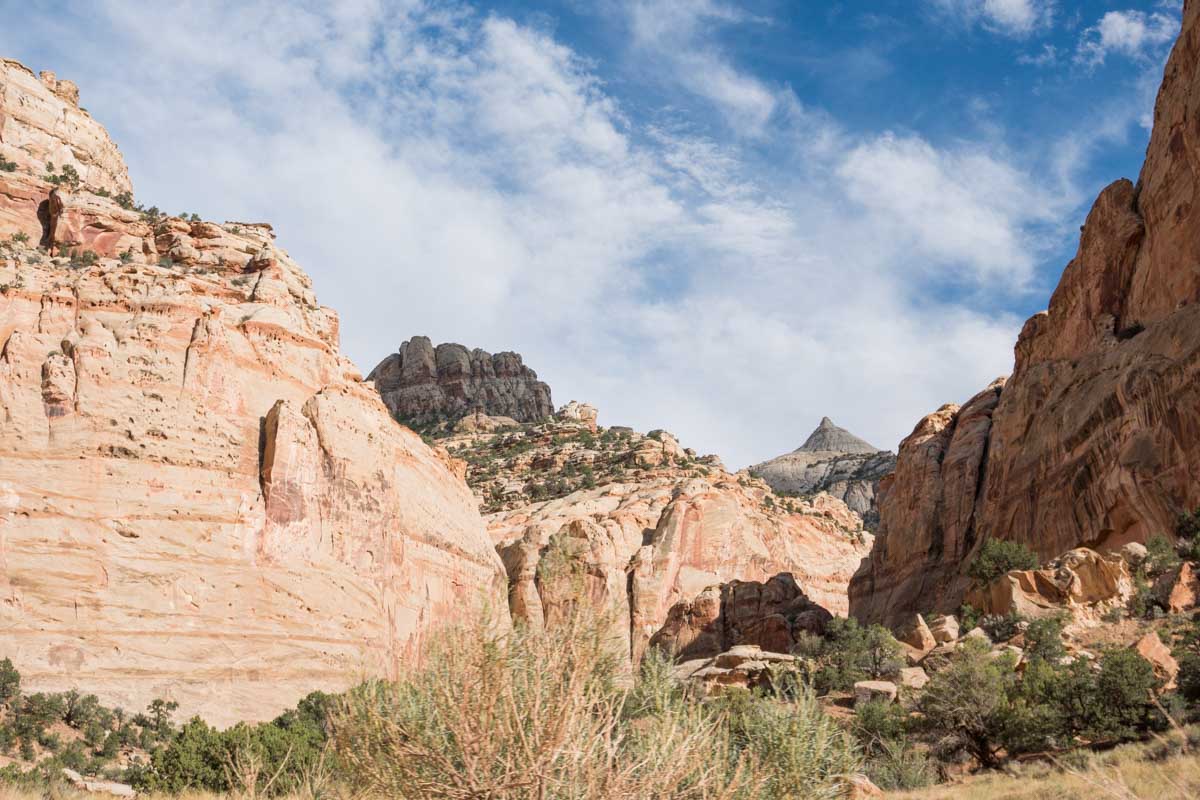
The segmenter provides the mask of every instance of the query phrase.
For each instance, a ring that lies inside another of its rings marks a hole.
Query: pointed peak
[[[851,454],[879,452],[877,448],[846,430],[837,426],[829,417],[825,415],[817,427],[799,449],[799,451],[811,452],[816,451]]]

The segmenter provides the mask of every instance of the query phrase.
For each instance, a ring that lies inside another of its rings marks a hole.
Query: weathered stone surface
[[[41,180],[52,163],[58,171],[64,166],[72,166],[78,173],[85,188],[105,190],[113,194],[132,190],[128,172],[120,152],[104,128],[79,106],[79,91],[72,82],[57,79],[53,73],[43,72],[40,77],[18,62],[0,58],[0,157],[17,165],[17,171],[6,176]]]
[[[674,671],[676,677],[690,682],[704,694],[711,695],[732,687],[750,689],[771,687],[774,670],[795,670],[796,658],[792,655],[767,651],[753,645],[741,645],[709,658],[688,660],[678,664]]]
[[[952,615],[943,615],[933,619],[929,624],[930,631],[935,641],[939,644],[957,640],[960,634],[960,628],[959,623],[956,617]]]
[[[113,781],[90,778],[85,777],[78,772],[68,768],[62,768],[62,775],[78,790],[114,797],[135,798],[138,793],[131,786]]]
[[[967,585],[960,563],[971,552],[974,523],[973,504],[985,458],[991,419],[1004,382],[1001,378],[961,408],[950,404],[923,419],[901,445],[895,472],[879,484],[881,519],[871,556],[862,563],[850,586],[852,613],[861,619],[894,625],[928,600],[963,592]],[[951,611],[958,606],[939,608],[930,603],[929,609]]]
[[[937,422],[924,421],[901,448],[896,476],[880,502],[881,523],[874,553],[850,587],[854,614],[865,620],[885,619],[908,611],[956,608],[967,586],[962,574],[977,548],[990,537],[1019,541],[1047,559],[1083,544],[1104,552],[1173,529],[1176,514],[1200,505],[1200,327],[1200,206],[1196,201],[1200,144],[1194,111],[1200,104],[1200,2],[1184,6],[1182,32],[1167,64],[1156,104],[1154,129],[1137,185],[1121,179],[1101,192],[1082,231],[1078,253],[1066,269],[1046,311],[1027,321],[1016,344],[1016,366],[974,442],[972,478],[963,482],[927,456],[948,453],[947,445],[969,421],[967,411],[945,410]]]
[[[509,417],[520,422],[535,422],[552,416],[554,412],[549,385],[538,380],[535,372],[524,365],[519,354],[505,351],[494,355],[479,349],[469,350],[460,344],[448,343],[434,346],[427,337],[416,336],[402,344],[398,352],[388,356],[367,377],[374,381],[385,403],[397,420],[414,425],[423,425],[442,420],[454,420],[476,411],[489,415]]]
[[[1164,689],[1169,690],[1175,687],[1175,683],[1179,670],[1179,666],[1170,649],[1166,644],[1162,642],[1156,631],[1151,631],[1143,636],[1135,643],[1134,648],[1138,654],[1153,666],[1156,676],[1164,681]]]
[[[725,651],[737,652],[739,646],[752,646],[766,651],[788,653],[801,633],[822,634],[832,615],[824,608],[808,599],[791,574],[779,574],[763,583],[755,581],[732,581],[718,587],[708,587],[693,599],[679,602],[671,607],[662,626],[650,639],[649,646],[661,648],[677,658],[686,660],[709,656]]]
[[[859,681],[854,684],[855,705],[878,700],[893,702],[897,698],[898,688],[895,683],[888,681],[875,681]]]
[[[556,543],[583,527],[591,542],[588,559],[568,558],[593,581],[613,588],[593,595],[603,611],[613,614],[614,634],[627,641],[631,658],[638,661],[650,641],[671,618],[670,649],[711,654],[744,640],[769,648],[806,627],[817,629],[826,615],[816,607],[844,614],[846,581],[867,548],[853,534],[799,500],[797,513],[763,504],[766,489],[744,484],[725,472],[695,479],[686,472],[635,482],[614,483],[491,515],[488,525],[508,571],[512,614],[540,625],[557,599],[549,596],[538,577],[538,565],[563,548]],[[720,613],[726,602],[733,602],[739,613],[727,618]],[[791,575],[771,581],[779,572]]]
[[[900,686],[916,690],[923,688],[930,680],[925,670],[919,667],[908,667],[900,669],[898,680]]]
[[[1200,604],[1200,576],[1192,562],[1185,562],[1162,576],[1155,582],[1154,593],[1170,613],[1179,613],[1191,610]]]
[[[469,490],[436,452],[396,422],[339,350],[337,314],[318,305],[309,279],[273,241],[269,226],[161,221],[154,227],[102,196],[83,190],[70,197],[64,224],[99,254],[94,264],[71,267],[9,237],[37,229],[36,202],[51,186],[20,168],[0,179],[0,461],[0,657],[11,657],[29,691],[75,689],[97,693],[107,704],[136,710],[157,697],[177,700],[182,714],[198,713],[218,724],[271,717],[314,689],[335,689],[368,674],[394,675],[403,660],[418,655],[430,626],[461,619],[486,598],[503,614],[505,575]],[[8,62],[0,75],[5,156],[14,142],[29,142],[28,158],[77,163],[88,187],[128,188],[124,167],[101,129],[47,87]],[[195,265],[157,265],[157,240],[168,232],[196,253]],[[39,107],[54,109],[59,125],[9,137]],[[76,154],[73,162],[58,155],[51,133]],[[33,98],[14,109],[10,98]]]
[[[919,651],[926,652],[934,648],[938,643],[933,634],[920,614],[916,614],[896,628],[895,635],[897,640]]]
[[[875,502],[878,482],[895,468],[896,455],[876,448],[836,425],[826,416],[801,447],[790,453],[750,467],[749,472],[765,481],[777,492],[806,496],[826,492],[840,500],[862,517],[867,528],[874,529],[878,516]]]
[[[981,613],[1002,615],[1015,612],[1030,618],[1053,615],[1067,609],[1079,618],[1095,618],[1113,604],[1123,604],[1133,593],[1133,583],[1125,561],[1119,557],[1106,557],[1086,548],[1078,548],[1036,570],[1010,572],[981,587],[976,587],[967,593],[965,601]]]

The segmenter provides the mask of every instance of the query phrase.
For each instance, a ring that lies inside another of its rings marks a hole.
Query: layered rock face
[[[750,467],[749,472],[767,482],[778,493],[805,496],[824,491],[841,500],[862,517],[867,528],[874,529],[878,521],[876,498],[878,482],[895,469],[896,455],[888,451],[882,451],[835,424],[826,416],[801,447],[792,452]]]
[[[506,578],[471,495],[448,462],[392,420],[377,394],[338,351],[337,315],[317,303],[308,278],[275,242],[269,226],[145,219],[90,189],[128,189],[124,165],[102,129],[76,108],[74,95],[6,61],[0,84],[5,103],[0,156],[18,167],[0,174],[0,657],[11,657],[29,691],[79,688],[130,710],[164,696],[218,724],[272,716],[312,690],[342,687],[368,674],[388,674],[419,652],[429,627],[461,616],[482,598],[502,607]],[[42,176],[48,159],[77,164],[84,185],[67,199],[64,230],[94,256],[53,259],[31,247],[39,232],[35,202],[50,190]]]
[[[923,420],[901,446],[895,477],[881,485],[879,534],[873,554],[851,584],[851,612],[864,619],[889,621],[915,609],[956,607],[968,585],[963,572],[981,543],[990,537],[1022,541],[1046,560],[1081,545],[1104,551],[1160,533],[1171,534],[1177,513],[1200,506],[1200,238],[1200,205],[1196,201],[1200,154],[1200,3],[1190,0],[1184,6],[1182,32],[1167,65],[1156,105],[1154,129],[1138,184],[1121,179],[1102,191],[1086,220],[1076,257],[1067,267],[1046,311],[1029,319],[1017,340],[1015,372],[960,408],[949,405]]]
[[[374,381],[385,403],[397,420],[411,425],[422,426],[445,420],[455,420],[472,413],[506,417],[521,422],[535,422],[551,416],[554,412],[549,385],[538,380],[535,372],[524,365],[519,353],[503,352],[493,355],[479,349],[470,350],[459,344],[440,344],[435,348],[427,337],[417,336],[402,344],[398,353],[390,355],[377,365],[368,378]]]
[[[837,499],[823,494],[810,501],[776,497],[767,485],[747,475],[731,475],[715,460],[698,459],[664,430],[645,435],[617,429],[595,430],[565,414],[555,422],[491,435],[454,436],[447,440],[450,453],[469,462],[468,481],[477,486],[558,484],[559,479],[584,482],[551,499],[506,502],[486,520],[508,571],[510,610],[514,617],[538,625],[548,623],[581,600],[608,616],[614,634],[636,662],[671,618],[675,628],[656,642],[677,655],[699,635],[681,629],[684,620],[695,630],[753,629],[755,622],[773,626],[804,604],[846,614],[846,583],[869,547],[858,517]],[[755,605],[758,615],[740,604],[735,627],[700,619],[687,610],[732,581],[761,584],[784,572],[770,587],[789,582],[795,592],[773,604]],[[728,643],[758,643],[753,636],[737,634]]]

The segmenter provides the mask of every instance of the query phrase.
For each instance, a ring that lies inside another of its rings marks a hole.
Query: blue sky
[[[285,248],[312,274],[320,300],[341,313],[343,347],[365,372],[414,333],[493,350],[517,349],[553,388],[556,401],[587,400],[601,408],[601,423],[672,429],[688,444],[740,466],[793,449],[825,414],[882,447],[894,448],[921,416],[946,402],[962,402],[1012,366],[1012,344],[1024,318],[1043,307],[1077,243],[1078,229],[1096,192],[1119,176],[1137,177],[1164,60],[1178,29],[1179,3],[1154,0],[881,0],[877,2],[722,2],[718,0],[615,0],[479,3],[367,0],[336,2],[40,2],[2,0],[1,54],[79,82],[84,103],[122,145],[140,201],[213,219],[269,220]]]

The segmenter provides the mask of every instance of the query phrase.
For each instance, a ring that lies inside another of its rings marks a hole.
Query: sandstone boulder
[[[1156,676],[1164,681],[1164,690],[1169,690],[1175,687],[1175,683],[1179,670],[1179,664],[1172,655],[1170,649],[1160,638],[1157,633],[1152,631],[1146,634],[1135,643],[1134,648],[1138,654],[1153,666]]]
[[[909,620],[900,626],[895,633],[897,640],[919,651],[927,652],[935,647],[938,643],[933,634],[920,614],[916,614]]]
[[[878,681],[870,680],[855,682],[854,687],[854,696],[856,705],[873,701],[895,702],[898,694],[898,688],[895,683],[888,681]]]
[[[956,617],[952,615],[943,615],[935,618],[929,624],[929,629],[936,643],[941,644],[957,640],[960,634],[960,630],[958,621]]]
[[[911,689],[918,690],[922,688],[929,682],[929,678],[925,670],[919,667],[907,667],[900,670],[898,679],[899,685]]]
[[[1165,607],[1169,613],[1181,613],[1196,608],[1200,601],[1200,576],[1192,562],[1185,562],[1162,576],[1155,582],[1154,595]]]
[[[1126,562],[1120,557],[1106,557],[1086,548],[1078,548],[1036,570],[1014,571],[997,578],[985,586],[973,588],[964,600],[982,613],[1004,615],[1016,612],[1030,618],[1054,615],[1065,609],[1078,614],[1094,613],[1102,607],[1124,603],[1133,593],[1133,584]]]

